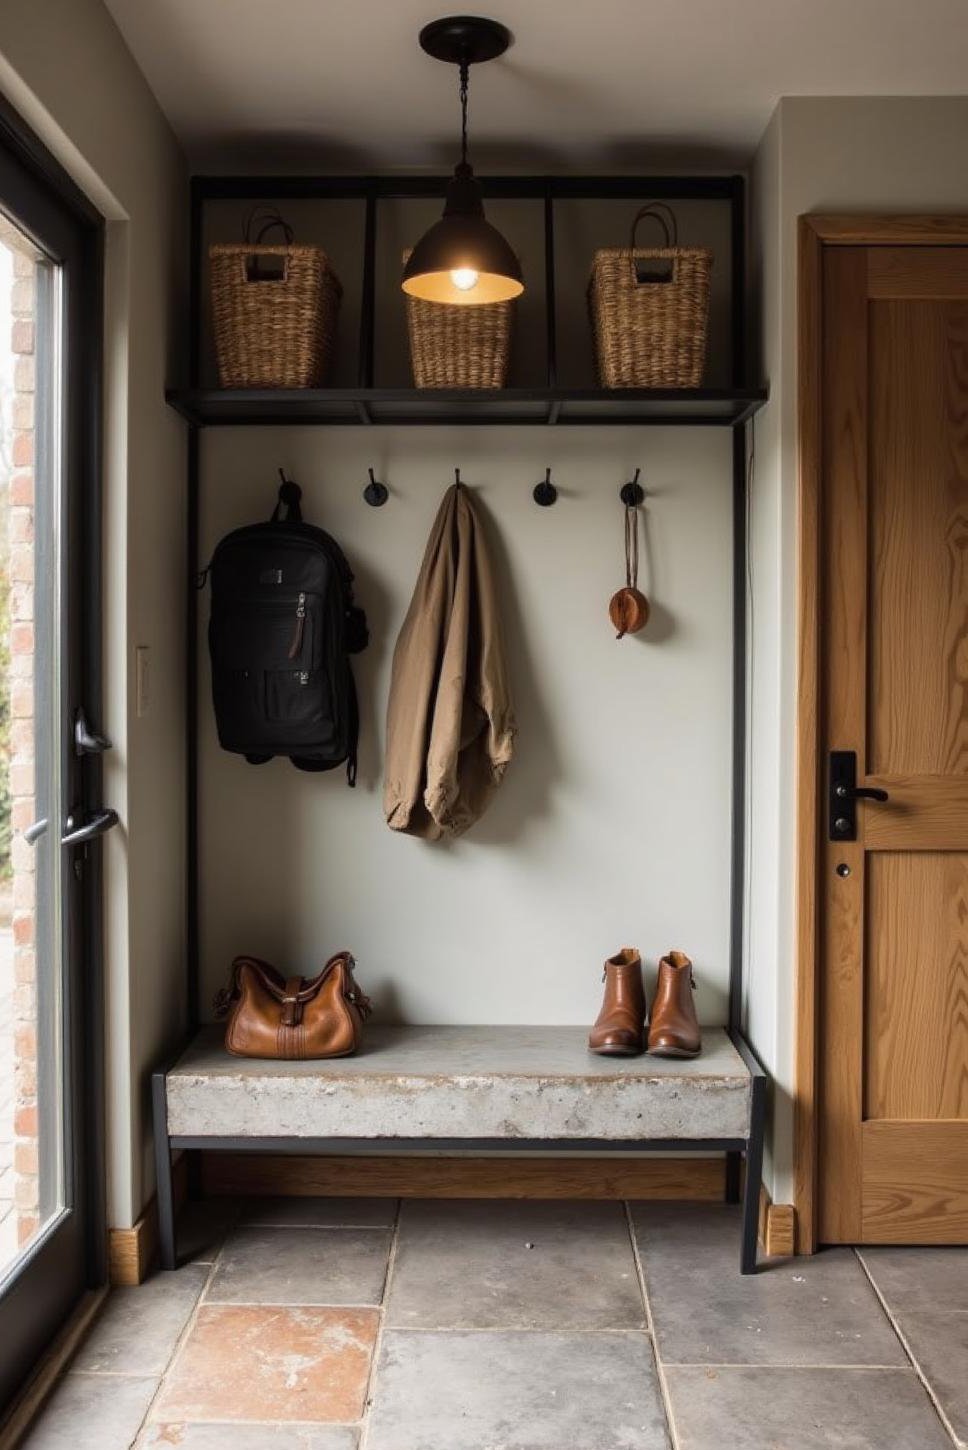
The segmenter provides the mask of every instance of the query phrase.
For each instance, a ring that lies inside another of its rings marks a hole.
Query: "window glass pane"
[[[16,1267],[17,1261],[64,1207],[64,1144],[67,1138],[63,1096],[61,862],[59,843],[61,760],[60,697],[60,482],[59,275],[12,223],[0,215],[0,1282]]]

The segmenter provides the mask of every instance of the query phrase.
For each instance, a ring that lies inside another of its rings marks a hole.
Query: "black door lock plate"
[[[881,788],[857,786],[857,759],[855,751],[831,751],[829,758],[828,818],[829,839],[834,842],[853,841],[857,839],[857,824],[856,803],[859,798],[883,802],[888,801],[888,793]]]

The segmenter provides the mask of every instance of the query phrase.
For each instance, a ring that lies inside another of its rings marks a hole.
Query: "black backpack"
[[[321,772],[346,762],[349,785],[355,785],[358,730],[357,698],[348,654],[361,651],[369,640],[364,612],[353,605],[353,576],[340,547],[329,534],[301,520],[301,489],[280,471],[283,481],[270,521],[237,529],[219,541],[206,574],[211,574],[212,604],[209,631],[214,706],[220,745],[226,750],[243,754],[250,763],[260,764],[275,756],[288,756],[299,769]]]

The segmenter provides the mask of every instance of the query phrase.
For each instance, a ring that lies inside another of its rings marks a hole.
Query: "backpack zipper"
[[[293,639],[288,654],[288,659],[295,659],[301,651],[304,633],[306,610],[306,594],[302,591],[298,596],[296,612],[296,624]]]

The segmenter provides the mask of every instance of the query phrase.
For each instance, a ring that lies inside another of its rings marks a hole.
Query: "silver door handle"
[[[67,846],[83,844],[104,834],[119,823],[119,817],[115,810],[108,808],[97,811],[82,825],[76,826],[72,815],[66,821],[67,830],[61,838],[61,846]]]
[[[48,829],[48,818],[40,818],[24,830],[22,836],[25,842],[30,845],[34,845]]]

